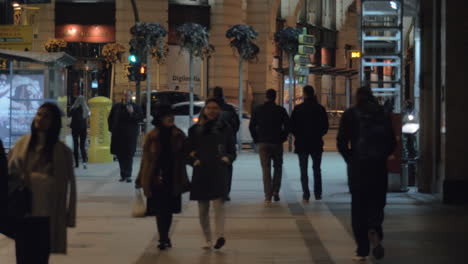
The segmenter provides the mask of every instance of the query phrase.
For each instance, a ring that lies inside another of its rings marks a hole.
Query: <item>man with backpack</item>
[[[396,142],[390,117],[386,114],[383,107],[379,105],[369,88],[360,88],[357,92],[357,104],[345,112],[342,118],[337,138],[338,149],[349,167],[349,185],[352,198],[351,210],[352,214],[352,226],[357,248],[355,260],[365,262],[371,250],[376,260],[384,257],[384,249],[381,244],[383,237],[383,231],[382,226],[384,218],[384,208],[386,204],[386,196],[388,181],[387,160],[394,150]]]
[[[236,111],[234,107],[226,102],[224,97],[223,88],[218,86],[213,89],[213,96],[219,103],[221,107],[222,112],[220,117],[222,121],[228,124],[232,129],[234,133],[234,138],[235,136],[234,142],[236,142],[237,138],[236,136],[238,132],[240,127],[240,123],[239,116]],[[231,200],[230,196],[231,186],[232,184],[233,166],[231,162],[228,166],[228,179],[227,183],[228,183],[227,201]],[[242,142],[237,142],[238,144],[242,144]]]

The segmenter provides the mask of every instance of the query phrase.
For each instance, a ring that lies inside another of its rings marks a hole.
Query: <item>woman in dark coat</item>
[[[87,154],[85,145],[87,136],[87,120],[90,115],[90,111],[88,106],[83,95],[77,97],[76,101],[70,109],[68,116],[71,117],[71,122],[70,127],[72,131],[73,142],[73,146],[75,162],[75,167],[78,168],[79,166],[79,150],[81,153],[83,165],[83,168],[86,169],[87,165]]]
[[[215,234],[218,240],[213,248],[218,249],[225,245],[224,230],[225,215],[224,210],[224,203],[228,194],[228,187],[229,165],[236,159],[236,153],[233,132],[229,125],[220,119],[221,111],[221,105],[214,99],[208,99],[200,117],[200,122],[190,128],[188,144],[191,162],[194,167],[192,181],[190,199],[198,202],[200,223],[207,243],[202,248],[210,248],[212,243],[211,230],[209,220],[209,211],[210,201],[213,201],[216,221],[216,227]]]
[[[170,107],[171,106],[159,108],[153,122],[155,128],[147,134],[144,143],[142,160],[140,169],[137,180],[137,187],[142,187],[148,200],[147,209],[150,215],[156,215],[157,225],[160,238],[158,247],[162,250],[172,247],[169,237],[169,232],[172,222],[173,214],[181,213],[181,194],[188,191],[189,186],[189,182],[186,171],[186,154],[184,147],[186,137],[182,131],[174,125],[174,115]]]

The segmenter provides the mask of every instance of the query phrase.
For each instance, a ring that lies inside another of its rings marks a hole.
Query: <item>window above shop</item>
[[[85,25],[115,25],[115,15],[116,11],[115,6],[115,2],[105,2],[95,1],[93,2],[57,2],[55,9],[55,17],[56,25],[76,24]]]
[[[170,4],[169,7],[169,43],[172,44],[177,43],[177,39],[176,32],[177,27],[186,23],[196,23],[201,25],[210,30],[210,16],[210,6],[201,5],[201,6],[190,5]]]

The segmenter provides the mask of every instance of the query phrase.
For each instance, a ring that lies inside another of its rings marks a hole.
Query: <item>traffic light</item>
[[[146,65],[140,65],[139,69],[139,73],[138,75],[139,81],[145,81],[147,77],[147,70]]]
[[[128,69],[128,73],[127,75],[129,80],[132,81],[142,81],[146,80],[146,65],[143,65],[142,62],[139,50],[138,49],[131,46],[129,52],[131,53],[128,57],[128,59],[130,66]]]
[[[138,81],[139,79],[139,65],[130,65],[129,69],[128,67],[128,71],[127,75],[129,80],[132,81]]]
[[[133,46],[130,46],[129,53],[131,54],[128,56],[128,60],[131,65],[133,65],[137,63],[140,63],[141,61],[140,55],[137,48]]]

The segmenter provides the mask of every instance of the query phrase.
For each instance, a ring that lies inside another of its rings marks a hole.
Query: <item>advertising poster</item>
[[[169,48],[169,52],[168,56],[167,61],[168,72],[170,73],[168,86],[170,91],[180,91],[189,92],[189,54],[184,51],[180,52],[180,46],[171,45]],[[194,58],[194,64],[193,68],[194,74],[194,93],[200,96],[201,78],[201,72],[202,62],[200,58]]]
[[[11,144],[14,144],[18,138],[30,132],[31,123],[37,110],[44,100],[44,76],[43,72],[38,72],[18,73],[13,74],[12,85],[11,87],[10,82],[9,75],[5,73],[0,73],[0,137],[4,143],[8,146],[11,138]]]

